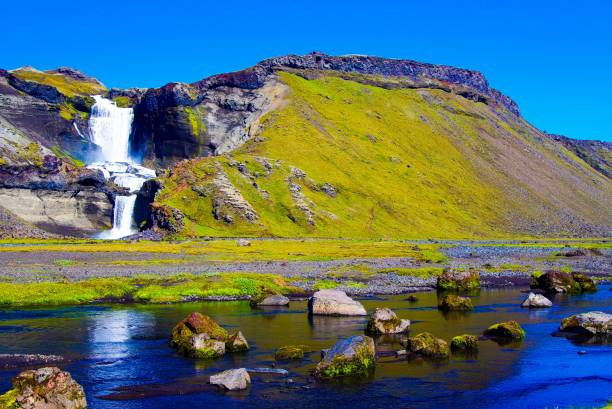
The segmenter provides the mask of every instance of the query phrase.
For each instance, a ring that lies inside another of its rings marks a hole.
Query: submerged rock
[[[12,380],[13,389],[0,397],[0,403],[5,405],[1,407],[11,408],[36,409],[83,409],[87,408],[87,404],[85,394],[82,386],[72,379],[70,374],[55,367],[45,367],[35,370],[30,370],[22,372]]]
[[[353,336],[335,344],[326,354],[316,367],[314,373],[317,378],[322,379],[327,379],[348,376],[367,376],[375,366],[375,345],[372,338],[365,336]]]
[[[476,271],[472,270],[468,271],[459,271],[452,269],[447,269],[437,278],[437,289],[443,291],[470,291],[479,289],[481,286],[480,274]]]
[[[366,327],[365,332],[371,334],[396,334],[406,332],[410,324],[410,320],[404,319],[399,319],[395,313],[390,308],[377,308],[371,317]]]
[[[517,321],[509,321],[507,322],[498,323],[492,325],[484,331],[484,335],[489,337],[503,341],[513,341],[511,340],[520,341],[525,338],[525,332]]]
[[[596,291],[596,286],[593,280],[589,277],[583,274],[551,270],[543,273],[534,272],[532,276],[531,289],[540,289],[548,293],[567,293],[572,294],[584,292]]]
[[[210,317],[194,312],[180,322],[173,328],[170,343],[173,348],[177,349],[179,353],[188,356],[202,358],[212,358],[225,354],[225,342],[228,337],[227,332],[221,327]]]
[[[467,297],[463,297],[455,295],[445,295],[442,300],[438,306],[438,309],[445,311],[472,311],[473,307],[471,299]]]
[[[544,308],[552,306],[552,302],[541,294],[536,294],[531,292],[521,305],[521,307],[528,308]]]
[[[240,331],[231,334],[228,339],[225,345],[226,349],[230,352],[240,352],[249,350],[249,345],[246,339]]]
[[[559,330],[578,333],[586,333],[594,335],[612,335],[612,315],[610,314],[598,311],[594,311],[571,316],[562,320]]]
[[[238,369],[230,369],[214,375],[210,376],[210,384],[216,385],[224,388],[228,390],[241,390],[246,389],[251,382],[250,376],[245,368],[240,368]]]
[[[430,333],[425,332],[419,334],[414,337],[411,337],[401,343],[406,347],[406,350],[414,354],[420,355],[424,357],[440,359],[447,358],[449,355],[449,347],[447,342],[441,339],[436,337]]]
[[[289,345],[287,346],[283,346],[278,349],[275,353],[275,360],[289,360],[300,359],[304,358],[304,352],[309,348],[304,345]]]
[[[269,295],[262,295],[261,297],[255,298],[251,300],[251,306],[287,306],[290,302],[289,298],[283,295],[279,294],[273,294]]]
[[[478,337],[473,335],[464,334],[464,335],[455,336],[451,340],[450,347],[452,351],[463,352],[473,352],[477,351],[479,347],[478,344]]]
[[[315,292],[313,296],[309,298],[308,305],[309,314],[314,315],[340,315],[357,316],[368,315],[362,304],[348,297],[345,292],[337,290],[327,289]]]

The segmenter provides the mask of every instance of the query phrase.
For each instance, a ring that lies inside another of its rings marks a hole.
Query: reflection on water
[[[382,336],[375,339],[381,357],[372,378],[364,381],[317,384],[308,376],[318,359],[320,349],[328,348],[339,339],[362,333],[367,317],[307,317],[306,302],[292,302],[290,306],[252,310],[246,302],[216,302],[147,306],[142,305],[28,309],[0,311],[0,353],[39,353],[64,355],[72,361],[64,367],[85,387],[91,408],[148,408],[225,406],[270,407],[455,407],[488,408],[513,407],[530,408],[604,405],[612,389],[612,349],[610,345],[578,344],[552,335],[565,315],[594,310],[610,311],[611,286],[603,286],[598,293],[571,297],[557,296],[552,309],[526,310],[518,305],[527,296],[516,289],[485,290],[471,297],[476,308],[470,313],[444,314],[437,310],[438,295],[434,292],[417,294],[418,302],[408,302],[405,296],[361,300],[370,312],[376,307],[390,307],[400,316],[412,321],[411,334],[427,331],[447,340],[460,333],[479,334],[492,323],[513,319],[519,321],[527,331],[527,339],[521,344],[499,345],[491,341],[481,341],[478,355],[454,356],[446,362],[410,361],[394,356],[402,336]],[[175,323],[196,309],[215,318],[230,331],[240,328],[253,348],[247,353],[230,355],[214,361],[196,361],[178,356],[168,346],[168,334]],[[233,367],[259,367],[272,365],[274,350],[286,344],[306,344],[313,350],[304,361],[281,364],[290,372],[289,376],[252,374],[253,384],[249,391],[237,394],[220,392],[205,385],[208,374]],[[7,390],[16,371],[0,371],[0,387]],[[113,401],[99,398],[119,393],[118,398],[145,396],[140,399]]]

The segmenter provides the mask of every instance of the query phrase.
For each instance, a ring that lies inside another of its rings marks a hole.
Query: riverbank
[[[287,239],[157,242],[93,241],[89,240],[5,242],[0,245],[0,306],[70,305],[109,302],[171,303],[201,300],[233,300],[254,297],[265,291],[279,292],[291,296],[302,296],[322,288],[337,288],[354,295],[400,294],[434,289],[436,278],[445,268],[476,269],[482,274],[483,287],[527,285],[533,272],[553,269],[583,272],[604,283],[612,278],[612,243],[601,239],[583,240],[444,242]]]

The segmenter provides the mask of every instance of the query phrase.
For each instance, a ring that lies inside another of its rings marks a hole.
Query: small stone
[[[521,307],[526,308],[544,308],[552,306],[552,302],[541,294],[536,294],[531,292],[521,305]]]
[[[451,345],[450,343],[451,350],[461,352],[473,352],[478,350],[478,337],[473,335],[463,334],[465,335],[456,336],[451,339]]]
[[[407,352],[406,350],[397,350],[399,351],[395,351],[395,353],[396,357],[399,357],[406,356]]]
[[[309,348],[304,345],[290,345],[288,346],[284,346],[279,348],[275,353],[275,360],[296,360],[304,358],[304,352]]]
[[[484,335],[495,339],[502,340],[509,340],[522,341],[525,337],[525,332],[517,321],[509,321],[491,325],[488,329],[484,331]]]
[[[210,383],[224,388],[228,390],[242,390],[247,388],[251,382],[251,380],[247,370],[244,368],[240,368],[238,369],[230,369],[214,375],[210,376]]]
[[[240,352],[249,350],[249,345],[246,339],[240,331],[230,335],[226,344],[226,349],[231,352]]]
[[[455,295],[445,295],[437,308],[443,311],[472,311],[473,307],[471,299],[467,297],[463,297]]]
[[[366,327],[365,332],[371,334],[396,334],[406,332],[410,325],[410,321],[405,319],[399,319],[395,313],[390,308],[377,308],[371,317]]]
[[[582,350],[578,351],[579,356],[580,355],[582,355],[586,354],[586,351],[585,350]]]
[[[479,289],[481,286],[480,274],[474,270],[466,271],[460,271],[452,269],[447,269],[437,278],[437,289],[444,291],[469,291]]]
[[[449,348],[447,342],[434,336],[431,333],[423,332],[402,342],[402,345],[406,347],[406,350],[424,357],[439,359],[447,358],[449,355]]]
[[[251,246],[251,242],[245,239],[240,239],[236,241],[237,245],[237,246],[242,247],[247,247]]]
[[[283,295],[278,294],[269,295],[265,296],[261,299],[254,299],[252,303],[256,306],[287,306],[290,302],[289,298]]]

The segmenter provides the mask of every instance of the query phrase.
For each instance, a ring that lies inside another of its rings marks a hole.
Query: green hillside
[[[575,155],[503,108],[473,101],[440,89],[398,87],[389,79],[321,72],[309,80],[293,73],[278,72],[279,78],[289,89],[285,104],[262,119],[258,135],[230,154],[183,161],[162,179],[164,186],[156,200],[158,206],[170,206],[184,213],[182,235],[239,235],[404,238],[442,237],[451,238],[526,236],[540,234],[555,236],[606,235],[610,232],[612,183]]]

